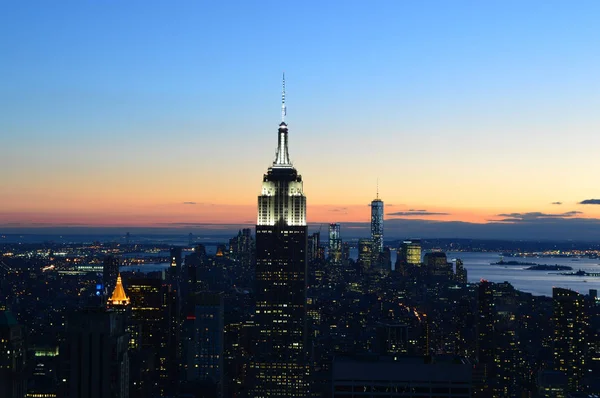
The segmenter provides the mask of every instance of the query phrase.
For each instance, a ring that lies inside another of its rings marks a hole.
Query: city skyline
[[[348,398],[352,397],[555,398],[600,397],[600,190],[595,185],[600,139],[600,87],[598,50],[600,2],[552,0],[477,2],[471,0],[410,2],[397,0],[308,2],[88,1],[0,3],[1,76],[0,161],[0,352],[0,398]]]
[[[242,4],[223,6],[186,3],[177,9],[152,3],[119,5],[67,4],[26,9],[16,4],[3,4],[2,42],[9,51],[0,71],[10,78],[0,97],[6,116],[0,123],[0,179],[0,228],[5,232],[51,227],[126,227],[183,228],[187,225],[252,225],[255,221],[255,178],[273,157],[272,136],[279,109],[279,75],[287,71],[290,137],[295,149],[293,159],[307,180],[307,221],[311,224],[338,222],[348,226],[368,222],[377,179],[385,205],[386,230],[400,224],[428,228],[432,222],[450,222],[474,227],[460,236],[478,235],[480,229],[517,230],[535,225],[542,232],[549,224],[570,239],[574,226],[587,228],[592,236],[600,236],[600,193],[590,184],[600,163],[594,152],[600,120],[593,111],[600,102],[595,72],[600,61],[593,55],[595,24],[589,22],[598,4],[583,1],[577,9],[559,2],[522,4],[508,1],[502,4],[423,5],[383,3],[367,10],[357,2],[344,7],[326,6],[264,5],[253,10]],[[257,24],[293,14],[281,36],[277,24],[254,31],[246,39],[241,33]],[[229,15],[240,26],[216,25],[209,16]],[[143,13],[131,26],[122,23],[137,13]],[[110,35],[99,27],[104,24],[115,27]],[[247,61],[242,69],[237,58]],[[256,38],[265,48],[252,44]]]

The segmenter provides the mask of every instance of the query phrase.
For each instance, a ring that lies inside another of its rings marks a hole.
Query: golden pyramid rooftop
[[[125,306],[130,304],[130,300],[127,296],[124,289],[122,284],[122,280],[120,274],[119,274],[117,278],[117,282],[114,290],[111,297],[107,300],[109,305],[118,305]]]

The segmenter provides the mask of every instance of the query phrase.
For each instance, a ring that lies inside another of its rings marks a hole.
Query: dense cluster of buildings
[[[384,241],[384,204],[378,194],[371,204],[371,237],[344,242],[341,224],[329,224],[327,239],[321,240],[321,232],[308,233],[303,179],[291,163],[288,151],[288,126],[283,120],[279,126],[276,159],[263,177],[255,233],[245,228],[209,256],[204,245],[169,248],[167,269],[151,272],[120,272],[128,256],[106,255],[103,244],[96,244],[72,261],[54,256],[15,256],[16,248],[2,258],[0,288],[0,396],[8,398],[269,397],[582,397],[600,393],[600,307],[595,289],[586,295],[556,287],[551,298],[518,292],[509,283],[468,283],[467,272],[460,259],[448,259],[443,251],[423,251],[419,239],[402,240],[392,249]],[[82,263],[97,265],[75,272],[63,271]],[[396,260],[392,267],[391,250],[396,250]],[[132,249],[128,237],[123,249]]]

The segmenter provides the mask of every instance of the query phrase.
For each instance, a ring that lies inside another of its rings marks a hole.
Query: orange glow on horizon
[[[5,212],[0,213],[3,225],[8,227],[47,226],[61,225],[66,226],[128,226],[151,227],[182,227],[200,225],[238,224],[251,225],[256,224],[256,205],[222,205],[207,203],[181,202],[161,205],[143,204],[109,208],[101,206],[93,210],[60,208],[55,210],[42,209],[38,210]],[[499,214],[511,212],[498,209],[477,209],[441,208],[429,206],[392,206],[385,207],[385,220],[398,219],[444,221],[459,221],[473,223],[486,223],[504,219]],[[339,222],[344,223],[359,222],[370,223],[370,207],[366,205],[351,205],[309,205],[307,221],[311,224]],[[578,214],[577,218],[594,218],[591,214]],[[395,217],[393,213],[402,213]]]

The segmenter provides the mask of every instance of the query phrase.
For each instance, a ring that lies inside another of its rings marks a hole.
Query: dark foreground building
[[[66,339],[60,352],[61,357],[62,391],[61,397],[68,398],[129,398],[129,375],[128,336],[125,331],[125,318],[122,313],[101,308],[90,308],[73,314],[68,318]]]
[[[25,354],[23,328],[17,322],[13,315],[8,311],[0,311],[0,397],[13,398],[21,398],[25,396],[26,389],[25,370]]]
[[[456,357],[435,358],[426,360],[422,357],[368,357],[339,357],[334,360],[332,382],[333,390],[332,394],[333,398],[370,397],[378,396],[393,397],[409,397],[413,398],[424,397],[468,398],[472,396],[471,366],[464,358]]]

